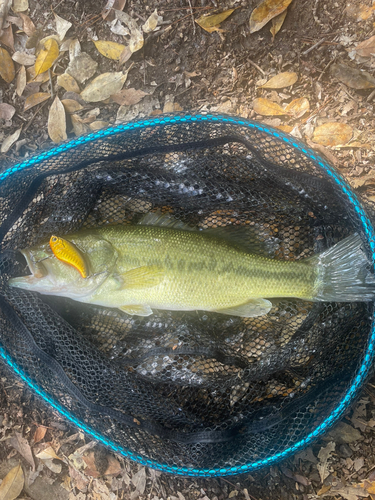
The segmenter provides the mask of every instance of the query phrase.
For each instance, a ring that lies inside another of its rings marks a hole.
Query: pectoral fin
[[[120,310],[130,315],[147,316],[148,316],[154,313],[153,312],[150,306],[144,305],[125,305],[127,306],[123,306],[119,307]]]
[[[244,304],[235,307],[217,310],[214,312],[230,315],[242,317],[253,317],[262,316],[268,313],[272,307],[272,303],[268,300],[264,299],[253,299]]]
[[[121,289],[135,289],[151,287],[158,285],[162,281],[164,277],[164,270],[157,266],[151,265],[153,266],[143,266],[129,270],[119,276],[121,283]]]

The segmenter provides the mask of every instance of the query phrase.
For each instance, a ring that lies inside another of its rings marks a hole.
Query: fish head
[[[31,274],[27,276],[16,277],[9,280],[9,285],[15,287],[50,295],[63,296],[78,300],[94,292],[107,278],[115,266],[118,255],[112,244],[98,236],[89,234],[83,235],[68,235],[69,240],[77,247],[85,260],[89,271],[88,276],[84,278],[76,268],[70,264],[61,260],[55,256],[48,242],[44,242],[39,245],[20,250],[25,258]]]

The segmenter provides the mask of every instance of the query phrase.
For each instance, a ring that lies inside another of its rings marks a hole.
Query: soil
[[[130,68],[126,87],[139,89],[151,94],[141,103],[129,107],[125,114],[127,119],[170,110],[208,110],[230,113],[264,121],[272,125],[290,125],[298,136],[307,141],[306,118],[297,120],[290,116],[266,118],[259,115],[251,108],[254,97],[265,97],[277,102],[287,103],[297,97],[307,97],[312,111],[317,112],[315,125],[339,117],[341,123],[348,123],[371,142],[374,126],[372,89],[356,90],[339,82],[329,70],[333,62],[340,61],[371,72],[371,63],[353,63],[348,56],[352,43],[367,39],[374,34],[374,17],[357,22],[355,15],[363,5],[371,6],[370,0],[351,0],[349,9],[345,0],[292,0],[283,27],[273,40],[268,24],[258,32],[249,34],[249,17],[259,1],[220,1],[219,11],[235,7],[234,13],[222,24],[222,32],[207,33],[192,21],[204,13],[216,12],[216,0],[151,0],[144,2],[129,0],[124,10],[142,25],[156,7],[163,20],[160,30],[146,35],[144,47],[132,56],[122,69]],[[121,464],[121,481],[114,481],[119,475],[103,475],[107,468],[110,454],[96,444],[94,457],[99,479],[92,477],[86,489],[67,479],[72,472],[64,461],[59,472],[42,465],[35,478],[30,472],[30,465],[6,440],[15,432],[20,432],[31,444],[38,426],[48,427],[43,442],[51,442],[60,456],[68,457],[88,441],[38,399],[4,367],[0,365],[0,479],[21,461],[28,481],[20,497],[41,500],[45,498],[64,499],[128,498],[221,500],[226,498],[251,499],[306,499],[327,496],[340,480],[343,485],[359,484],[366,478],[371,484],[375,461],[373,449],[375,400],[374,380],[370,380],[357,404],[343,420],[352,430],[350,439],[342,439],[340,433],[332,434],[314,444],[309,450],[278,465],[253,474],[215,479],[192,479],[175,477],[146,470],[146,488],[140,493],[132,480],[141,469],[139,465],[117,458]],[[92,0],[78,1],[30,0],[29,16],[44,35],[52,34],[53,17],[50,9],[73,24],[66,37],[79,38],[82,49],[98,62],[98,74],[108,71],[119,71],[119,63],[101,56],[92,42],[92,38],[123,43],[123,37],[112,33],[100,14],[106,2]],[[47,131],[49,104],[24,111],[25,93],[19,98],[15,93],[15,81],[10,85],[1,79],[0,86],[2,101],[13,105],[17,109],[13,119],[0,130],[4,137],[23,127],[20,143],[1,156],[2,169],[52,144]],[[351,182],[359,176],[371,173],[373,168],[373,148],[329,150],[323,147],[319,151],[328,156]],[[258,89],[259,82],[283,71],[295,71],[299,78],[294,87],[278,91]],[[318,469],[318,453],[331,441],[336,445],[329,463],[329,473],[322,484]],[[85,111],[99,106],[101,119],[114,124],[120,106],[112,101],[85,106]],[[58,74],[65,71],[70,57],[66,52],[53,70]],[[359,183],[361,191],[371,199],[371,188]],[[112,496],[100,492],[99,480],[104,484]],[[349,112],[343,114],[342,109],[348,102],[354,102]],[[65,89],[55,87],[53,92],[63,98]],[[334,498],[358,498],[352,491],[352,497],[335,494]],[[40,86],[41,91],[48,89],[48,82]],[[74,137],[72,130],[67,136]]]

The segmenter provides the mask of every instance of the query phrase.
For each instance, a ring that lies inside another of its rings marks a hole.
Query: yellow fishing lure
[[[73,243],[66,240],[60,237],[52,235],[49,242],[52,251],[56,258],[74,267],[81,275],[85,279],[88,275],[88,267],[85,261],[84,257],[78,248]]]

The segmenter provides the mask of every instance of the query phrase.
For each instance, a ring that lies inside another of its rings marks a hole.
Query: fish
[[[375,281],[359,235],[355,233],[345,238],[323,252],[298,261],[278,260],[260,253],[256,253],[241,240],[241,231],[234,233],[221,228],[209,230],[196,230],[169,216],[149,212],[139,224],[97,227],[62,236],[52,235],[50,239],[32,247],[21,249],[30,270],[31,275],[11,278],[8,285],[44,294],[62,296],[81,302],[119,309],[129,315],[150,316],[154,310],[191,311],[198,310],[242,317],[254,317],[266,315],[272,307],[272,299],[289,297],[309,301],[366,302],[375,300]]]

